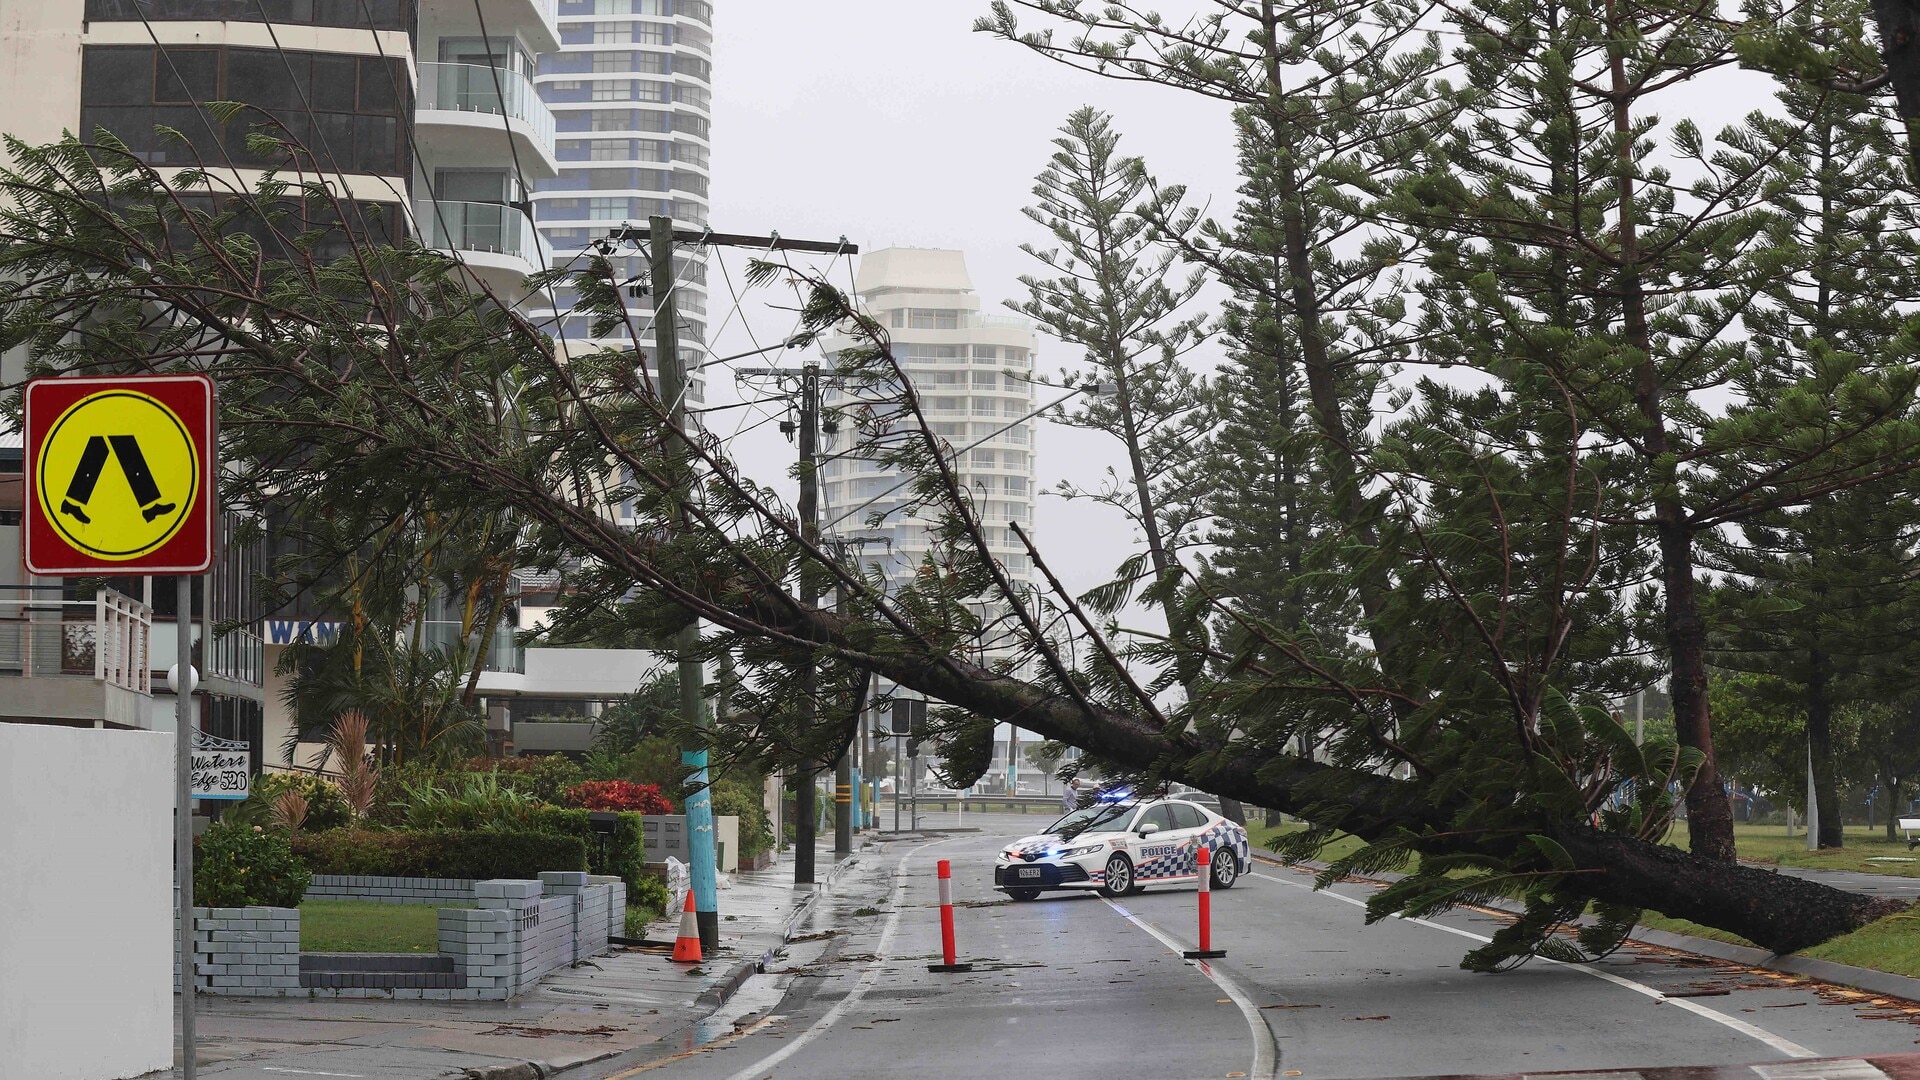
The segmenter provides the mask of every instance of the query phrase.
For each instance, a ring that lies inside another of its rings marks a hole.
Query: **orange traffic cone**
[[[671,959],[675,962],[688,963],[700,963],[702,959],[702,952],[695,911],[695,903],[693,891],[688,889]]]

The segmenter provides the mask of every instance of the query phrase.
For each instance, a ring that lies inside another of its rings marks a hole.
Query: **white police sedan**
[[[1104,801],[1066,814],[1040,834],[1014,841],[997,855],[993,886],[1016,900],[1035,900],[1044,890],[1098,889],[1111,898],[1123,896],[1149,886],[1197,881],[1198,849],[1204,845],[1211,854],[1211,888],[1229,889],[1249,863],[1249,841],[1246,829],[1192,802],[1179,799],[1145,800]]]

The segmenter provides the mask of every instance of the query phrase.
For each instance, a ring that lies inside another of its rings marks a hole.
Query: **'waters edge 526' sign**
[[[216,800],[245,800],[249,795],[250,746],[248,742],[223,739],[195,729],[190,763],[190,793],[193,798]]]

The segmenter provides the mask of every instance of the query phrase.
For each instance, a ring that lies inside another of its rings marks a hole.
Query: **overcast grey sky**
[[[986,308],[1021,295],[1017,277],[1039,265],[1018,249],[1022,242],[1044,243],[1044,233],[1021,213],[1061,123],[1072,110],[1087,103],[1113,113],[1124,151],[1142,156],[1164,181],[1185,183],[1221,211],[1231,204],[1234,181],[1231,136],[1224,106],[1158,87],[1123,84],[1064,68],[1018,46],[970,31],[972,20],[987,11],[987,0],[720,0],[715,6],[712,224],[715,230],[829,240],[844,236],[864,250],[895,245],[962,249]],[[1095,584],[1133,548],[1119,517],[1045,496],[1036,519],[1043,552],[1076,589]],[[1092,481],[1116,459],[1111,441],[1048,424],[1039,431],[1038,466],[1043,491],[1059,478]],[[768,424],[740,442],[743,465],[758,478],[770,481],[792,462],[793,448]],[[710,274],[710,326],[719,326],[732,301],[717,274]],[[1043,338],[1039,369],[1050,374],[1075,357]],[[754,348],[736,329],[711,342],[719,356]],[[714,371],[709,404],[734,399],[731,379]],[[754,323],[772,341],[792,323],[762,313]],[[713,420],[720,433],[733,431],[739,413],[720,413]]]

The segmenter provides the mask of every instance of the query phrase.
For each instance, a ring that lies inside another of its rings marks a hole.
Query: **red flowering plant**
[[[588,781],[575,785],[567,790],[567,801],[575,807],[598,811],[626,811],[652,815],[672,814],[674,808],[657,784],[617,780]]]

